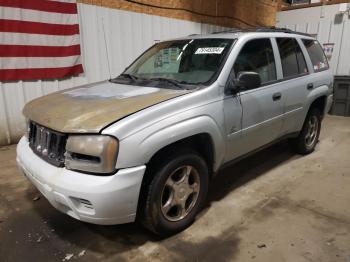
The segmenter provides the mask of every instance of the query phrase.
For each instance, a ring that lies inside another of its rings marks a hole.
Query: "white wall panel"
[[[192,34],[209,33],[216,31],[228,30],[223,27],[216,26],[169,18],[125,11],[121,10],[104,8],[91,5],[79,4],[80,35],[81,39],[83,65],[85,73],[81,76],[62,80],[13,82],[9,83],[0,83],[0,145],[15,143],[23,135],[25,127],[24,119],[21,112],[25,103],[40,96],[68,88],[88,83],[91,83],[107,79],[111,76],[116,76],[121,73],[124,69],[129,64],[147,48],[157,41],[184,36]]]
[[[339,5],[327,5],[325,6],[315,7],[278,12],[277,17],[277,27],[283,27],[302,32],[313,34],[317,34],[317,38],[321,44],[326,43],[335,43],[332,57],[330,61],[330,66],[334,75],[350,75],[350,28],[350,17],[346,14],[341,15],[338,11],[339,9]]]
[[[339,75],[349,75],[350,73],[350,20],[346,20],[343,27],[342,43],[341,47],[340,52],[337,70]]]
[[[9,126],[8,119],[7,106],[5,103],[5,96],[4,91],[3,84],[0,83],[0,145],[8,144],[11,142],[10,139]]]

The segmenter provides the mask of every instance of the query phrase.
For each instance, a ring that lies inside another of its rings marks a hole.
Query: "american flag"
[[[75,0],[0,0],[0,81],[34,80],[43,79],[57,79],[79,74],[83,72],[83,68],[81,62],[81,55],[79,35],[79,28],[77,10],[77,5]]]

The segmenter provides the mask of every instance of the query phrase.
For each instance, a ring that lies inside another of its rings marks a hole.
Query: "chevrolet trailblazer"
[[[211,179],[222,166],[282,139],[289,139],[296,152],[306,155],[314,150],[319,138],[322,118],[329,111],[333,98],[333,79],[327,60],[319,43],[308,35],[284,29],[237,30],[207,35],[193,35],[178,39],[157,43],[140,56],[119,76],[111,80],[78,87],[58,92],[33,100],[26,105],[23,111],[27,121],[27,132],[17,146],[17,162],[25,176],[35,185],[54,207],[72,217],[86,222],[98,224],[117,224],[138,221],[157,234],[170,234],[183,230],[191,224],[205,202]]]

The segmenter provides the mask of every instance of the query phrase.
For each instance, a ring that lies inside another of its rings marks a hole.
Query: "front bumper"
[[[61,168],[56,167],[46,162],[33,153],[29,146],[27,140],[23,137],[18,144],[17,149],[17,162],[22,172],[37,188],[48,200],[54,207],[76,219],[90,223],[107,225],[110,224],[119,224],[131,222],[135,220],[140,189],[146,166],[142,166],[124,169],[119,170],[115,175],[105,176],[89,175]]]

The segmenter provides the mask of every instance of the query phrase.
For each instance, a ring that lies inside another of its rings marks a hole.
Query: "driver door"
[[[231,160],[261,147],[271,142],[279,137],[282,129],[283,117],[283,112],[284,98],[282,92],[282,85],[277,82],[277,73],[274,53],[271,40],[267,38],[256,39],[250,40],[244,45],[236,59],[233,69],[233,73],[237,76],[238,72],[251,71],[258,73],[261,79],[261,86],[257,88],[249,90],[244,90],[239,92],[234,99],[239,99],[242,110],[240,139],[236,139],[232,140],[232,134],[228,134],[228,148],[227,157]],[[230,110],[228,107],[224,110]]]

